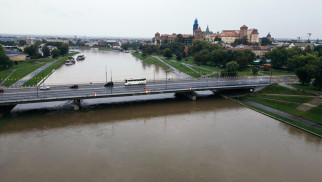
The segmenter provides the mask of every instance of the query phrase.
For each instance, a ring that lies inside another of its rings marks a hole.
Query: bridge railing
[[[222,81],[215,79],[211,79],[189,80],[177,82],[175,81],[166,81],[155,83],[156,84],[151,83],[147,85],[137,86],[107,87],[108,88],[99,87],[87,90],[67,89],[69,88],[65,86],[63,90],[52,90],[40,91],[35,87],[31,93],[29,88],[28,94],[18,94],[6,95],[5,97],[0,95],[0,102],[20,101],[29,100],[39,100],[60,99],[65,99],[79,97],[83,98],[99,96],[117,95],[133,93],[146,93],[167,91],[186,90],[190,90],[205,89],[209,88],[211,89],[227,87],[237,87],[269,84],[270,82],[269,78],[267,79],[248,79],[228,80]]]

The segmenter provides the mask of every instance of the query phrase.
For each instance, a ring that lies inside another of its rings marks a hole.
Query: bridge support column
[[[77,111],[80,109],[81,103],[80,99],[76,99],[75,101],[74,99],[74,110]]]
[[[178,92],[174,94],[177,96],[183,96],[190,99],[191,100],[195,101],[197,98],[197,93],[194,91],[189,91],[187,92]]]
[[[17,105],[6,105],[4,106],[0,106],[0,118],[4,117],[5,116],[9,113],[10,113],[10,111]]]

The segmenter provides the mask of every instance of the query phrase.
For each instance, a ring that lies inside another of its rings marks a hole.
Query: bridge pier
[[[80,109],[81,103],[80,99],[75,99],[74,102],[74,111],[78,111]]]
[[[9,113],[10,113],[10,111],[17,105],[6,105],[4,106],[0,106],[0,118],[4,117],[5,116]]]
[[[175,95],[178,96],[183,96],[190,99],[191,100],[196,101],[197,97],[197,93],[194,91],[189,91],[187,92],[176,92]]]

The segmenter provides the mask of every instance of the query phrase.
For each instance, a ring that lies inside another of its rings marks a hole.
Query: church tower
[[[242,25],[244,26],[240,27],[240,39],[244,38],[246,36],[248,40],[248,38],[247,34],[248,28],[246,25]]]
[[[198,28],[200,26],[198,24],[198,20],[196,18],[193,25],[193,35]]]

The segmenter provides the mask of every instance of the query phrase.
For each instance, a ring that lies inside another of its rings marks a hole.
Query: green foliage
[[[231,44],[234,46],[236,46],[241,44],[244,45],[248,45],[249,43],[246,36],[242,37],[244,38],[238,39],[240,38],[236,39],[235,39],[234,43]]]
[[[4,48],[0,45],[0,69],[6,69],[12,67],[13,63],[13,61],[11,61],[9,57],[6,55]]]
[[[43,46],[42,50],[43,54],[43,58],[44,56],[45,58],[50,56],[50,52],[49,48],[45,45],[46,46]]]
[[[164,51],[163,56],[167,58],[168,58],[172,57],[172,53],[170,49],[168,48],[167,47]]]
[[[26,45],[26,41],[24,40],[19,40],[19,45],[22,46]]]
[[[257,67],[253,67],[252,69],[252,73],[253,75],[257,75],[259,70],[258,69]]]
[[[295,90],[291,90],[291,89],[280,86],[277,84],[272,84],[267,87],[262,91],[259,93],[268,94],[279,94],[296,95],[309,95]]]
[[[65,55],[69,52],[69,48],[68,44],[63,44],[59,47],[58,48],[60,51],[61,55]]]
[[[315,47],[314,50],[315,51],[317,52],[319,57],[322,57],[322,45],[319,45]]]
[[[130,48],[130,43],[123,43],[121,46],[122,49],[124,50],[128,50],[129,46]]]
[[[272,43],[272,41],[266,37],[263,37],[261,40],[261,45],[264,46],[271,45]]]
[[[60,50],[55,48],[56,49],[53,49],[51,53],[53,58],[56,58],[60,56]]]
[[[238,70],[238,66],[237,62],[233,61],[229,62],[226,65],[226,69],[221,72],[221,76],[237,76]]]
[[[312,81],[311,80],[313,77],[315,70],[313,66],[311,65],[306,65],[303,67],[297,68],[295,72],[300,81],[304,86],[304,84],[308,84]]]
[[[319,89],[320,91],[322,87],[322,60],[320,57],[320,61],[316,64],[314,78],[315,78],[313,82],[313,86]]]
[[[317,55],[315,54],[308,54],[304,55],[298,54],[300,55],[296,55],[292,56],[289,60],[288,58],[287,64],[288,66],[288,70],[296,70],[298,68],[303,67],[307,64],[312,64],[316,61],[317,57]]]

